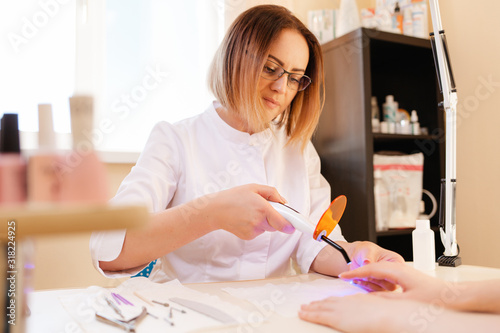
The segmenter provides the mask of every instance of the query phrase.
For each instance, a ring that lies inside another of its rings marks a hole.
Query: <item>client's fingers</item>
[[[391,262],[376,262],[378,263],[373,263],[348,271],[342,273],[338,276],[342,279],[347,280],[359,279],[358,280],[369,278],[375,280],[384,280],[391,284],[395,285],[399,285],[401,281],[405,281],[405,279],[413,272],[409,272],[406,264]]]
[[[392,291],[397,290],[398,286],[388,281],[369,278],[364,278],[366,279],[355,279],[351,280],[352,283],[360,286],[369,291]]]

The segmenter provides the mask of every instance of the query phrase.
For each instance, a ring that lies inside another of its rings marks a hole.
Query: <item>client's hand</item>
[[[401,286],[403,293],[381,293],[380,296],[391,298],[408,299],[429,302],[440,297],[446,299],[446,293],[453,293],[452,287],[459,288],[459,285],[448,284],[442,280],[430,276],[412,268],[406,264],[384,261],[386,262],[377,262],[340,274],[341,279],[353,281],[353,283],[370,288],[375,280],[378,285],[382,280],[385,283]]]
[[[371,294],[357,294],[343,297],[331,297],[321,301],[313,302],[307,305],[302,305],[299,314],[300,318],[307,321],[327,326],[345,332],[375,333],[384,332],[401,332],[406,329],[408,319],[415,311],[420,304],[416,302],[388,300]]]
[[[378,291],[387,290],[391,291],[396,288],[396,284],[389,279],[385,279],[384,276],[380,277],[379,275],[373,276],[367,276],[363,279],[354,279],[357,274],[350,275],[347,273],[357,272],[360,267],[367,267],[366,265],[373,263],[390,263],[403,264],[404,260],[400,255],[395,252],[385,249],[371,242],[356,242],[350,243],[351,247],[350,251],[352,263],[349,266],[349,272],[345,272],[340,275],[340,277],[345,277],[345,279],[349,279],[370,291]]]

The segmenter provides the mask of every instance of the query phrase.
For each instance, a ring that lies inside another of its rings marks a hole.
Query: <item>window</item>
[[[69,105],[68,98],[73,94],[75,73],[74,63],[75,55],[75,1],[46,1],[24,0],[22,1],[3,1],[0,5],[0,33],[1,37],[0,58],[0,92],[0,113],[19,113],[20,130],[31,132],[38,131],[38,117],[37,104],[42,103],[52,103],[54,114],[54,126],[57,132],[70,132]]]
[[[133,162],[142,149],[153,126],[160,121],[174,122],[204,112],[213,98],[207,89],[207,70],[229,23],[245,8],[262,3],[281,3],[290,6],[291,0],[274,1],[188,0],[25,0],[21,1],[5,1],[0,4],[0,32],[3,37],[0,52],[0,88],[2,92],[0,100],[0,112],[19,112],[23,149],[36,149],[36,133],[38,129],[37,104],[48,103],[53,105],[55,131],[59,133],[59,148],[67,149],[71,147],[70,134],[69,97],[75,94],[91,94],[94,98],[95,111],[92,138],[97,150],[104,152],[103,160],[107,162]]]
[[[222,8],[218,7],[218,1],[195,0],[187,1],[141,0],[128,0],[125,6],[123,0],[107,0],[106,9],[105,77],[107,81],[104,88],[103,105],[97,118],[105,124],[110,124],[109,133],[103,133],[99,148],[105,151],[141,151],[149,133],[154,124],[160,121],[174,122],[204,111],[213,98],[208,92],[206,81],[207,70],[215,52],[223,36],[223,22],[220,18]]]

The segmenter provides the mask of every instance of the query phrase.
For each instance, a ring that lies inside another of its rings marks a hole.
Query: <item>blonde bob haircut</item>
[[[214,95],[224,108],[237,113],[239,117],[246,120],[253,132],[258,132],[267,128],[271,125],[265,121],[265,111],[258,90],[258,84],[263,67],[268,58],[270,47],[284,29],[291,29],[297,31],[305,38],[309,49],[309,60],[305,74],[312,79],[312,83],[303,91],[299,91],[282,115],[274,120],[279,126],[284,126],[289,137],[288,143],[299,144],[303,151],[315,131],[324,102],[324,90],[323,59],[320,44],[314,35],[307,29],[303,23],[284,7],[273,5],[263,5],[251,8],[244,12],[233,22],[215,55],[210,68],[208,79],[210,89]]]

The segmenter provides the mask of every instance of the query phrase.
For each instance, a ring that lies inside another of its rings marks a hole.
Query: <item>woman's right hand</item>
[[[221,191],[216,193],[210,194],[199,199],[208,200],[206,210],[208,220],[212,225],[214,230],[218,229],[222,229],[232,233],[238,237],[245,240],[250,240],[267,231],[280,231],[289,234],[294,232],[295,228],[271,206],[268,201],[285,203],[286,201],[278,192],[275,188],[266,185],[248,184]]]

